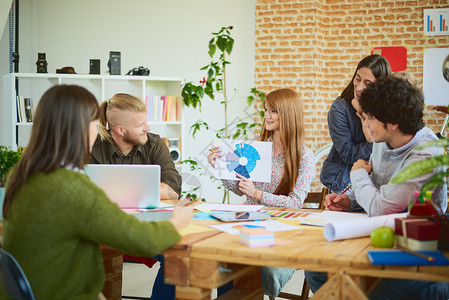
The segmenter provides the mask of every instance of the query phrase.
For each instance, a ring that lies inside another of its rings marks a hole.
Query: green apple
[[[381,227],[374,229],[371,233],[371,242],[372,246],[382,248],[391,248],[394,246],[395,240],[395,234],[393,230],[389,227]]]

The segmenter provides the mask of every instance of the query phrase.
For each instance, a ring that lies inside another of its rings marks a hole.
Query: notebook
[[[368,258],[373,265],[395,265],[399,266],[404,265],[449,265],[449,261],[447,257],[440,251],[416,251],[418,252],[434,258],[434,262],[430,262],[422,258],[400,250],[394,249],[389,250],[368,250]]]
[[[121,209],[140,208],[151,208],[163,206],[160,201],[160,165],[128,165],[106,164],[90,164],[85,166],[84,171],[95,184],[105,191],[107,195],[111,200],[119,205]]]

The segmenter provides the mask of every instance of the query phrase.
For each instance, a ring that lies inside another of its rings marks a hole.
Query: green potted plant
[[[238,118],[233,121],[229,121],[228,106],[232,101],[237,100],[237,92],[235,89],[233,94],[229,95],[227,89],[227,71],[226,67],[232,63],[226,59],[231,54],[234,44],[234,40],[231,36],[231,31],[234,27],[231,26],[227,27],[223,27],[217,32],[212,34],[212,39],[209,41],[208,52],[211,62],[207,65],[199,69],[208,73],[200,82],[200,86],[190,82],[184,83],[182,87],[182,95],[185,106],[197,109],[201,112],[201,107],[203,99],[206,95],[213,101],[219,99],[219,103],[224,106],[222,110],[224,117],[224,124],[223,128],[217,129],[210,127],[206,121],[201,119],[197,120],[191,127],[192,137],[195,138],[196,133],[202,129],[214,131],[217,138],[247,139],[249,135],[256,129],[261,127],[261,123],[255,122],[256,117],[263,119],[263,111],[256,112],[243,118]],[[250,108],[256,96],[263,101],[265,94],[256,88],[251,88],[250,94],[247,98],[247,106]],[[204,170],[197,164],[199,163],[191,158],[180,163],[189,165],[191,170],[200,172],[200,176],[205,174]],[[220,185],[219,189],[223,189],[223,203],[229,202],[229,191],[225,189]],[[191,190],[182,193],[192,198],[197,197],[196,190]],[[214,181],[215,177],[209,176]],[[215,115],[210,118],[216,118]]]
[[[18,162],[21,157],[23,153],[23,149],[19,148],[15,151],[5,146],[0,146],[0,206],[0,212],[3,205],[4,194],[5,192],[6,180],[7,174],[11,167]]]
[[[431,171],[437,167],[444,166],[442,170],[433,175],[431,179],[422,186],[419,197],[423,196],[428,191],[432,190],[437,187],[444,184],[447,180],[449,175],[449,154],[447,150],[445,153],[441,155],[428,158],[411,164],[395,176],[391,181],[393,183],[401,183],[411,178],[423,175]],[[447,218],[444,214],[444,210],[443,214],[438,217],[441,221],[443,225],[440,234],[439,250],[449,250],[449,226]],[[418,148],[434,146],[441,146],[449,150],[449,138],[443,138],[439,140],[428,142]]]

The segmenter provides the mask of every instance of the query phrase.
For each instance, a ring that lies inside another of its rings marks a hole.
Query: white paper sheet
[[[217,142],[217,146],[221,148],[223,156],[217,159],[214,172],[214,177],[221,179],[240,180],[236,175],[236,172],[254,182],[271,182],[271,168],[272,160],[271,156],[272,148],[272,142],[249,141],[241,140],[236,140],[222,139]]]
[[[221,225],[209,225],[209,227],[234,235],[239,235],[239,229],[233,227],[238,226],[243,226],[248,225],[252,227],[256,226],[258,227],[262,227],[267,230],[274,232],[278,231],[299,230],[303,229],[301,227],[297,226],[290,225],[273,220],[268,220],[264,221],[244,222],[232,223],[228,223]]]
[[[258,211],[264,207],[264,205],[245,205],[243,204],[241,205],[233,204],[203,203],[194,207],[197,208],[204,208],[211,211],[224,211],[243,212],[247,212]]]
[[[449,48],[430,48],[425,50],[424,54],[423,65],[423,91],[426,105],[440,105],[447,106],[449,102],[449,82],[445,80],[442,72],[444,59],[449,56]]]
[[[365,213],[354,213],[346,212],[330,211],[326,210],[318,213],[313,213],[303,218],[300,218],[300,223],[303,225],[325,226],[330,223],[334,222],[352,220],[356,220],[365,219],[369,216]]]
[[[369,217],[364,219],[359,219],[344,221],[339,221],[330,223],[325,226],[324,231],[324,235],[327,240],[330,241],[353,238],[368,236],[370,235],[372,230],[383,226],[392,228],[394,231],[394,219],[399,218],[403,218],[407,216],[407,213],[403,213],[399,214],[393,214],[373,217]]]

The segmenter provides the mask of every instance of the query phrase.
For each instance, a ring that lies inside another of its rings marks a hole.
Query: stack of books
[[[181,97],[165,95],[167,96],[146,96],[145,100],[147,108],[148,114],[148,122],[173,122],[181,120],[181,108],[182,102],[180,98]]]

